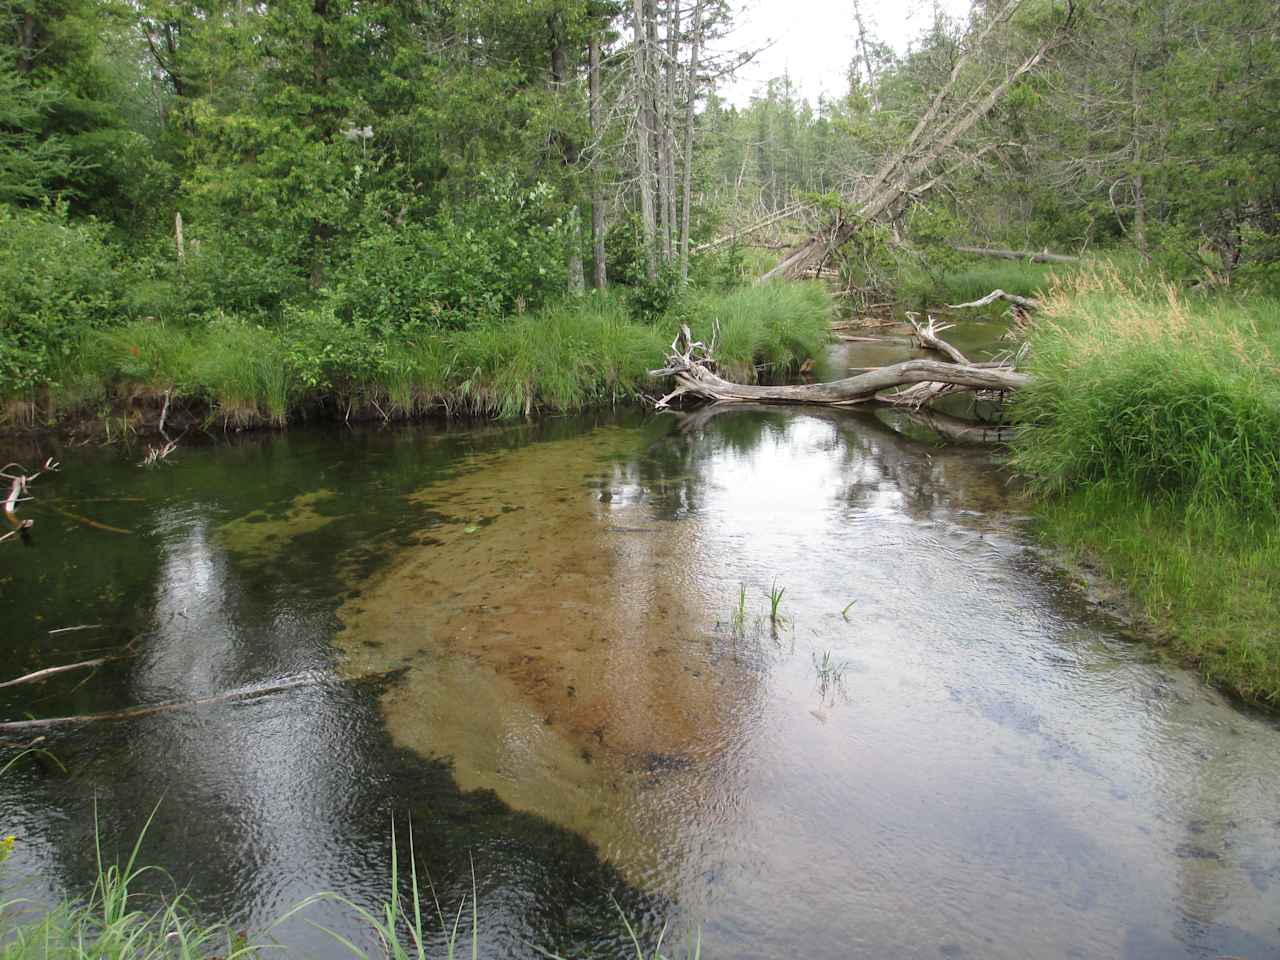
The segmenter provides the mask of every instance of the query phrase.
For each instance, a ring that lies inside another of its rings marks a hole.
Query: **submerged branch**
[[[383,678],[398,671],[389,670],[345,679],[327,675],[315,675],[299,677],[264,686],[242,688],[211,696],[184,701],[173,701],[99,713],[15,721],[0,722],[0,734],[20,733],[80,725],[88,723],[126,720],[217,704],[245,701],[305,687],[338,682],[361,682]]]

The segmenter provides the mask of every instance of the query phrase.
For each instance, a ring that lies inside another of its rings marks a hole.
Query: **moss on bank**
[[[689,294],[660,325],[635,321],[619,296],[588,296],[522,315],[457,330],[426,330],[415,336],[387,336],[323,310],[298,313],[278,327],[265,327],[226,317],[192,330],[147,319],[87,333],[74,353],[61,363],[53,387],[7,397],[8,424],[52,423],[122,411],[156,420],[167,395],[175,413],[182,408],[202,410],[210,420],[234,426],[280,424],[323,407],[330,415],[408,418],[433,412],[508,417],[547,411],[567,412],[625,400],[650,389],[648,371],[660,366],[677,324],[686,321],[704,338],[719,324],[718,357],[738,379],[777,378],[795,372],[807,358],[820,359],[828,337],[833,308],[830,294],[818,283]]]
[[[1122,281],[1113,273],[1085,273],[1053,288],[1031,337],[1033,384],[1016,399],[1015,414],[1023,425],[1013,447],[1013,464],[1031,479],[1039,500],[1044,540],[1093,559],[1111,578],[1128,588],[1173,652],[1199,667],[1206,679],[1251,702],[1280,706],[1280,490],[1280,303],[1265,299],[1238,300],[1184,294],[1165,286]]]

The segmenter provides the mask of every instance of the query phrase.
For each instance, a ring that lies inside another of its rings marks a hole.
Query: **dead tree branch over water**
[[[718,376],[714,357],[715,337],[709,345],[694,339],[689,327],[683,326],[662,369],[651,371],[651,376],[674,378],[675,388],[654,403],[658,409],[667,408],[677,398],[685,397],[706,402],[741,402],[846,406],[876,401],[895,402],[895,394],[886,393],[901,387],[922,384],[941,384],[975,391],[1006,392],[1024,388],[1030,381],[1030,377],[1007,366],[994,367],[970,363],[958,350],[937,336],[939,329],[932,320],[925,326],[915,325],[922,345],[943,353],[955,362],[915,359],[877,368],[840,380],[810,384],[766,385],[734,383]]]
[[[8,463],[0,471],[0,478],[10,481],[10,489],[3,505],[3,511],[7,522],[12,529],[0,536],[0,543],[15,536],[20,537],[25,544],[30,544],[29,531],[35,522],[29,518],[20,520],[17,516],[18,504],[32,499],[28,494],[30,484],[45,473],[57,472],[60,465],[52,458],[48,458],[39,471],[27,475],[24,467],[16,463]]]

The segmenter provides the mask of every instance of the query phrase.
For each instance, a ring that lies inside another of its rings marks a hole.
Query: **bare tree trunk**
[[[585,280],[583,259],[581,253],[582,234],[581,221],[581,214],[579,209],[576,205],[571,208],[570,247],[567,265],[567,289],[572,294],[582,294],[585,290]]]
[[[1039,263],[1074,263],[1080,260],[1079,256],[1052,253],[1046,250],[1040,251],[1027,251],[960,245],[952,245],[952,249],[966,254],[991,257],[1016,261]]]
[[[662,127],[663,175],[665,198],[664,217],[664,245],[665,257],[668,263],[674,260],[677,225],[677,212],[675,158],[675,118],[681,9],[680,0],[668,0],[667,37],[667,54],[665,64],[664,102]]]
[[[688,328],[684,326],[668,358],[666,368],[650,372],[655,377],[669,376],[675,379],[675,389],[656,403],[662,409],[677,397],[686,396],[710,402],[743,402],[845,406],[874,401],[882,392],[902,386],[918,384],[946,384],[970,390],[1002,392],[1020,389],[1030,384],[1030,376],[1007,367],[992,367],[918,359],[878,368],[847,378],[823,383],[773,386],[735,383],[724,379],[713,371],[714,363],[710,349],[700,342],[694,342]]]
[[[858,45],[863,67],[865,71],[871,106],[873,110],[878,110],[880,106],[875,72],[870,59],[867,47],[867,37],[865,25],[858,0],[853,0],[853,15],[858,34]]]
[[[569,292],[577,294],[585,289],[581,251],[581,222],[575,182],[571,179],[565,184],[566,198],[570,204],[570,248],[568,253],[566,269],[566,286]],[[558,11],[548,16],[548,25],[551,47],[551,75],[552,87],[558,97],[562,95],[567,77],[567,53],[561,16]],[[579,158],[578,144],[563,131],[556,131],[554,135],[560,146],[563,165],[567,168],[575,167]]]
[[[636,49],[633,59],[635,66],[638,132],[636,137],[642,225],[647,277],[652,281],[657,278],[656,241],[657,228],[654,205],[652,159],[651,92],[648,35],[645,0],[633,0],[635,45]]]
[[[599,170],[592,170],[592,212],[593,288],[603,292],[607,287],[605,240],[605,200]],[[602,135],[602,111],[600,81],[600,42],[597,34],[593,32],[589,39],[589,116],[593,142],[599,145]]]
[[[19,53],[16,63],[19,73],[26,75],[30,73],[34,66],[36,26],[34,14],[29,11],[23,14],[18,21],[17,34]]]
[[[1144,191],[1144,179],[1141,171],[1142,157],[1142,143],[1139,121],[1141,102],[1139,87],[1139,70],[1136,40],[1132,53],[1130,68],[1131,136],[1131,151],[1133,168],[1133,178],[1132,185],[1134,208],[1134,241],[1141,256],[1146,260],[1149,256],[1147,238],[1147,222]]]
[[[689,247],[691,218],[694,146],[695,112],[698,89],[698,72],[702,38],[702,14],[704,0],[696,0],[693,16],[691,49],[687,75],[687,96],[683,152],[682,203],[680,233],[680,276],[682,284],[687,284],[688,280],[690,251]]]

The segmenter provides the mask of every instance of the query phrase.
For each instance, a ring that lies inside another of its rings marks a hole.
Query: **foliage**
[[[1174,656],[1197,665],[1205,679],[1250,702],[1280,705],[1280,636],[1274,626],[1280,616],[1280,526],[1271,521],[1242,521],[1228,506],[1190,511],[1174,500],[1154,500],[1125,484],[1106,482],[1037,502],[1037,529],[1042,540],[1124,588],[1148,623],[1148,629]]]
[[[550,188],[544,183],[522,191],[511,177],[487,183],[487,192],[458,208],[447,210],[426,224],[380,224],[356,244],[350,262],[336,283],[335,310],[344,320],[382,334],[411,333],[425,327],[463,327],[479,318],[492,318],[514,310],[537,309],[561,283],[567,251],[567,236],[563,222],[557,215]]]
[[[282,423],[305,405],[336,401],[345,415],[410,416],[429,410],[511,417],[542,409],[568,411],[624,400],[648,388],[648,371],[660,366],[673,329],[633,320],[625,297],[590,295],[549,305],[538,312],[473,324],[465,329],[428,328],[413,336],[384,336],[368,327],[345,323],[326,302],[310,308],[291,308],[280,326],[257,325],[231,316],[209,316],[197,324],[167,324],[147,318],[89,333],[58,375],[89,394],[157,395],[169,390],[175,403],[208,403],[213,416],[234,423]],[[692,301],[688,318],[701,330],[721,321],[721,360],[729,369],[788,371],[823,353],[832,303],[819,284],[743,289],[728,295],[700,294]]]
[[[1178,654],[1199,663],[1207,678],[1249,699],[1280,702],[1280,651],[1273,626],[1280,608],[1280,458],[1274,439],[1280,435],[1280,302],[1257,299],[1247,302],[1182,295],[1171,287],[1120,281],[1116,275],[1091,273],[1057,285],[1032,333],[1031,384],[1015,401],[1015,414],[1024,425],[1013,447],[1013,462],[1039,496],[1042,536],[1100,564],[1110,578],[1126,585]]]
[[[113,319],[120,304],[120,289],[113,263],[116,253],[105,240],[105,230],[93,223],[74,223],[67,220],[65,206],[42,212],[16,212],[0,207],[0,366],[0,390],[7,394],[20,393],[47,382],[58,362],[71,356],[83,331],[104,326]]]
[[[68,175],[74,167],[68,147],[60,138],[41,138],[42,120],[51,108],[53,96],[50,90],[33,87],[21,77],[14,65],[12,53],[0,46],[0,202],[33,201],[45,196],[53,184]]]

